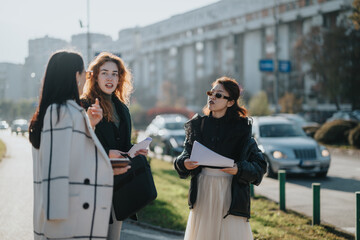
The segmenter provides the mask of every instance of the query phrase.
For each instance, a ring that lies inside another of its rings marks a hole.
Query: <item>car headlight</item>
[[[325,147],[324,149],[322,149],[321,153],[322,157],[327,157],[331,154],[330,153]]]
[[[272,154],[275,159],[283,159],[288,157],[283,153],[280,151],[274,151]]]

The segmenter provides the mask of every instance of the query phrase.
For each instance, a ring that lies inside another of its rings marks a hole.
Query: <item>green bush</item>
[[[251,115],[256,116],[265,116],[271,114],[271,111],[269,107],[268,98],[266,92],[262,91],[259,92],[259,93],[251,98],[249,104],[249,111]]]
[[[358,124],[355,128],[351,129],[349,133],[348,141],[350,144],[351,145],[357,148],[360,148],[360,124]]]
[[[348,144],[348,138],[350,130],[356,126],[357,124],[356,122],[343,120],[335,120],[335,121],[324,123],[316,132],[314,136],[315,139],[320,142],[327,144]]]

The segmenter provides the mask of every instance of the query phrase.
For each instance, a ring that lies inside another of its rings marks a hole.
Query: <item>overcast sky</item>
[[[46,36],[59,38],[70,41],[71,35],[86,32],[86,29],[80,27],[79,20],[82,20],[83,24],[87,25],[87,0],[0,0],[0,62],[24,63],[25,57],[28,56],[28,40]],[[118,31],[122,29],[138,26],[145,26],[168,18],[174,15],[182,13],[220,1],[218,0],[109,0],[90,0],[90,31],[109,35],[115,40],[117,39]]]

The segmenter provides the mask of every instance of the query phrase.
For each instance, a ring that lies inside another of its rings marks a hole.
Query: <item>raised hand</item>
[[[98,98],[96,98],[95,102],[92,106],[88,108],[87,113],[89,117],[89,118],[92,128],[96,128],[94,127],[100,122],[103,117],[103,111],[100,106]]]

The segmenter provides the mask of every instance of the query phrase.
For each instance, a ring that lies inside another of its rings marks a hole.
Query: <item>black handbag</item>
[[[156,199],[157,193],[153,178],[150,167],[145,156],[143,155],[138,155],[137,157],[131,158],[127,156],[131,162],[131,167],[126,174],[119,175],[115,176],[114,179],[113,205],[117,221],[121,221],[124,220],[130,216],[134,215],[137,212],[151,202]]]

